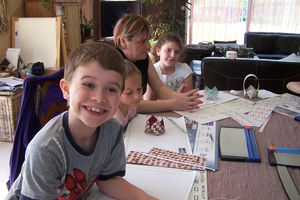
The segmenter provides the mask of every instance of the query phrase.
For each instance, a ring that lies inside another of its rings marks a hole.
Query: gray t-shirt
[[[97,130],[98,134],[94,148],[91,152],[85,152],[76,145],[71,136],[67,123],[67,111],[54,118],[43,127],[32,140],[28,146],[26,151],[24,163],[20,174],[14,183],[6,199],[19,199],[21,195],[34,199],[56,199],[60,197],[73,197],[71,199],[76,199],[83,196],[88,189],[94,184],[96,180],[106,180],[116,176],[124,176],[126,163],[123,139],[123,129],[113,118],[100,126]]]

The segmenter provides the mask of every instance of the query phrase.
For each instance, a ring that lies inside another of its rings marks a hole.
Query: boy
[[[69,109],[51,120],[40,130],[27,147],[26,156],[20,174],[12,186],[6,199],[83,199],[92,185],[96,183],[99,189],[107,195],[117,199],[155,199],[122,178],[125,174],[125,157],[121,126],[112,118],[118,108],[124,73],[124,61],[121,55],[109,45],[96,43],[87,43],[71,53],[65,68],[64,78],[59,82],[64,97],[69,103]]]

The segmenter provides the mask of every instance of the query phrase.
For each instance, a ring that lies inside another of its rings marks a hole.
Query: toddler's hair
[[[166,33],[161,36],[158,40],[155,46],[155,47],[160,48],[167,42],[175,42],[178,46],[181,51],[183,47],[183,43],[181,39],[177,34],[169,32],[170,33]]]
[[[125,64],[124,59],[120,53],[111,45],[101,42],[102,43],[96,42],[89,42],[83,44],[78,48],[72,52],[68,58],[64,71],[64,77],[67,81],[71,81],[73,74],[78,67],[83,67],[87,64],[94,61],[98,62],[101,67],[106,70],[111,70],[116,72],[120,74],[122,78],[122,85],[124,85],[125,71]],[[101,74],[98,75],[101,76]]]
[[[125,60],[125,79],[129,76],[133,74],[137,74],[141,76],[141,72],[140,71],[136,66],[135,64],[134,64],[130,61],[126,59]]]

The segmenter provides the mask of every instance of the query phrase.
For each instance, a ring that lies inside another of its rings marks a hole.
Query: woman
[[[148,52],[150,48],[150,45],[148,41],[150,34],[149,24],[146,19],[141,16],[134,14],[128,14],[119,19],[114,28],[114,43],[124,57],[134,63],[139,69],[141,71],[143,84],[143,92],[144,94],[148,83],[158,98],[156,101],[150,101],[142,100],[138,107],[138,112],[142,113],[157,112],[176,110],[190,110],[199,108],[198,104],[201,103],[199,94],[197,93],[198,89],[194,89],[184,93],[179,93],[175,92],[170,88],[162,83],[151,61],[148,56]]]

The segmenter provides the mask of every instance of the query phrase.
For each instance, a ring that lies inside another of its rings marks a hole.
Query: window
[[[187,42],[194,44],[204,41],[209,41],[218,40],[222,41],[237,40],[239,44],[244,44],[244,32],[249,31],[278,32],[300,33],[300,0],[191,0],[192,5],[191,8],[191,13],[188,24],[188,37]]]

